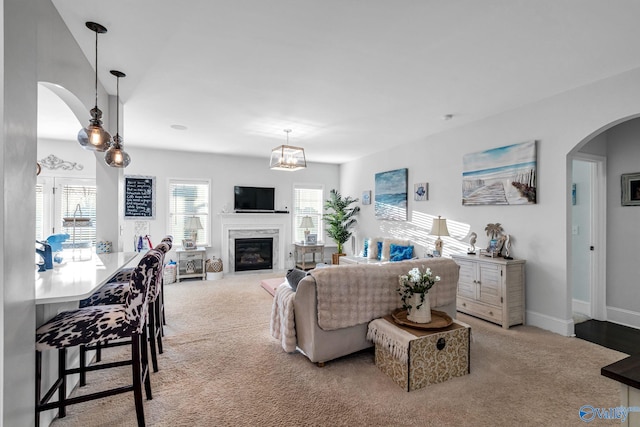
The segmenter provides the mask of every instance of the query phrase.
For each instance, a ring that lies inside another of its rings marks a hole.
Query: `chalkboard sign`
[[[124,192],[125,196],[124,207],[124,217],[129,219],[142,218],[155,219],[155,177],[145,176],[124,176]]]

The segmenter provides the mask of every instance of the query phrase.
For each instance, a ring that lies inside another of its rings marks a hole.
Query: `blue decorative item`
[[[390,261],[399,261],[413,258],[413,254],[414,246],[403,246],[394,244],[390,244]]]
[[[44,270],[43,269],[41,264],[38,271],[48,270],[49,269],[53,269],[53,265],[52,250],[50,245],[45,241],[36,241],[42,248],[40,249],[36,248],[35,250],[38,255],[40,255],[43,260]]]
[[[363,252],[362,256],[366,258],[368,255],[368,251],[369,239],[364,239],[364,245]]]
[[[383,242],[379,241],[375,243],[377,243],[377,250],[378,250],[377,254],[377,259],[380,260],[382,255],[382,246]]]
[[[65,234],[57,234],[51,235],[47,237],[46,242],[51,246],[51,250],[54,252],[58,252],[62,251],[62,243],[69,239],[70,238],[69,234],[63,233]]]

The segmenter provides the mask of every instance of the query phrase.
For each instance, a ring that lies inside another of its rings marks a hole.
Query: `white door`
[[[571,235],[572,303],[573,313],[581,313],[598,320],[606,320],[606,292],[605,273],[606,251],[606,180],[605,161],[603,157],[583,154],[575,155],[573,160],[572,187],[572,199],[571,212],[572,216]]]

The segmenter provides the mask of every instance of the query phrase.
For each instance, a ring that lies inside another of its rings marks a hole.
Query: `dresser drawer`
[[[486,305],[475,301],[458,296],[457,301],[457,310],[466,313],[500,324],[502,324],[502,308],[500,307]]]

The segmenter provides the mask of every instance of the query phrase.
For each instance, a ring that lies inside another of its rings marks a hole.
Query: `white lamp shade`
[[[449,236],[449,234],[445,218],[438,217],[438,218],[433,220],[433,223],[430,235],[443,236]]]
[[[309,216],[304,216],[301,221],[299,228],[306,228],[304,229],[313,228],[314,226],[313,221],[311,217]]]
[[[193,231],[201,229],[203,229],[203,227],[201,223],[200,218],[195,216],[194,216],[187,218],[187,221],[185,227],[186,230]]]
[[[304,148],[287,145],[281,145],[273,149],[271,153],[270,168],[274,170],[293,171],[306,168],[306,160],[304,150]]]

